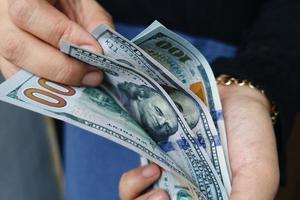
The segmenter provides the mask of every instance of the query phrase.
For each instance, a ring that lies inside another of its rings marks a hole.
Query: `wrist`
[[[267,97],[264,90],[263,90],[258,86],[253,85],[250,81],[237,79],[228,75],[220,75],[217,79],[217,83],[218,85],[225,86],[231,88],[235,88],[232,91],[238,92],[234,94],[230,92],[225,92],[220,91],[221,93],[221,100],[227,99],[232,97],[242,99],[250,100],[250,102],[253,102],[258,103],[262,105],[269,110],[273,124],[275,124],[278,113],[274,104]]]
[[[223,85],[218,85],[218,86],[221,102],[224,103],[228,102],[240,104],[241,102],[255,104],[259,105],[263,110],[269,113],[271,113],[271,105],[269,101],[266,96],[258,90],[257,89],[253,89],[249,87],[243,87],[236,85],[225,86]]]

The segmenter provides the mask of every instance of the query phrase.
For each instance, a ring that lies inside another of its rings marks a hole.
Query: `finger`
[[[83,46],[88,49],[94,51],[101,52],[101,48],[94,38],[85,30],[80,26],[66,17],[65,15],[55,8],[48,2],[44,0],[9,0],[9,14],[13,22],[20,28],[30,33],[57,48],[59,48],[59,43],[61,39],[68,41],[80,46]]]
[[[1,56],[0,57],[0,68],[1,72],[5,79],[7,79],[14,75],[16,73],[21,69],[15,65],[11,63]]]
[[[154,190],[145,194],[144,194],[141,196],[135,199],[136,200],[169,200],[169,198],[167,194],[167,193],[162,190],[161,190],[158,189]]]
[[[122,200],[131,200],[137,197],[138,196],[146,189],[158,179],[160,175],[160,168],[155,164],[150,164],[145,166],[134,169],[122,175],[120,182],[119,191],[120,196]]]
[[[92,32],[99,24],[104,23],[108,25],[112,28],[114,28],[113,21],[113,20],[110,14],[101,6],[95,1],[93,0],[85,0],[83,3],[82,1],[81,10],[76,12],[76,14],[80,16],[78,16],[79,22],[87,31]]]
[[[67,1],[63,1],[59,2],[59,6],[61,10],[65,13],[66,13],[68,17],[79,23],[83,28],[89,32],[91,32],[100,24],[104,23],[108,25],[113,28],[114,28],[113,21],[111,15],[99,4],[94,0],[86,0],[84,1],[78,1],[75,3],[71,4]],[[72,9],[69,8],[72,7]]]
[[[103,74],[98,70],[92,71],[83,63],[69,57],[53,47],[39,40],[33,36],[25,32],[22,32],[15,28],[0,27],[0,48],[0,54],[6,59],[13,64],[21,67],[30,72],[53,81],[70,85],[78,85],[97,86],[102,82]]]

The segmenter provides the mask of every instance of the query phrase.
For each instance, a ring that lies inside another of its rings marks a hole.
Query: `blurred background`
[[[54,125],[54,121],[43,116],[32,112],[6,103],[0,102],[0,188],[0,200],[58,200],[62,199],[62,166],[60,162],[60,155],[57,143],[56,133],[53,129]],[[0,74],[0,83],[4,80]]]
[[[287,152],[287,173],[286,171],[287,176],[286,185],[279,188],[278,194],[277,195],[276,200],[300,200],[300,189],[299,191],[300,185],[300,113],[298,113],[295,120],[292,135],[289,141]]]
[[[0,196],[0,200],[63,200],[63,176],[62,155],[60,151],[60,145],[62,140],[61,123],[32,112],[1,102],[0,103]],[[277,195],[276,200],[300,200],[300,113],[295,119],[293,132],[288,145],[287,156],[287,178],[286,185],[280,187]],[[4,80],[0,77],[0,83]]]

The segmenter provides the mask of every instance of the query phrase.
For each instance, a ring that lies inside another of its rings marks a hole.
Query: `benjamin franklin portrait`
[[[196,101],[188,95],[185,93],[175,89],[171,88],[163,87],[172,99],[183,116],[190,128],[193,129],[197,124],[200,118],[200,112],[199,107]]]
[[[178,126],[177,116],[175,112],[169,103],[158,93],[153,89],[144,85],[138,85],[134,83],[130,82],[124,82],[118,84],[118,88],[120,92],[123,97],[124,105],[128,110],[133,118],[137,120],[146,131],[153,140],[159,143],[167,142],[170,136],[176,133]]]

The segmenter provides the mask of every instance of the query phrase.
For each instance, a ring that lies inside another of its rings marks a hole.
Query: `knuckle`
[[[53,25],[53,28],[48,37],[49,37],[49,41],[53,41],[51,42],[55,44],[55,46],[59,46],[59,43],[61,39],[65,39],[68,40],[68,39],[71,35],[73,28],[73,24],[72,22],[65,19],[60,19],[62,20],[58,20],[57,23]]]
[[[75,66],[70,64],[70,63],[65,62],[60,65],[58,65],[57,70],[54,70],[54,78],[56,82],[63,83],[68,85],[75,84],[79,84],[82,76],[83,76],[83,72]]]
[[[18,36],[14,34],[8,33],[5,38],[1,43],[1,48],[2,56],[11,62],[15,64],[17,64],[24,52],[24,43],[20,40]]]
[[[25,26],[28,24],[32,15],[33,4],[28,1],[30,0],[11,0],[10,2],[9,0],[8,12],[10,17],[15,24]]]
[[[62,83],[68,84],[72,84],[74,80],[73,73],[74,75],[74,71],[72,67],[66,66],[62,66],[57,72],[55,77],[55,81]]]

